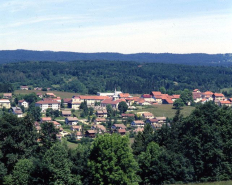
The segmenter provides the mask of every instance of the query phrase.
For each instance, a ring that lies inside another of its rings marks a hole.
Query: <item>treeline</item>
[[[86,140],[73,149],[68,148],[65,140],[59,142],[56,137],[57,131],[52,123],[42,123],[40,133],[35,132],[33,121],[29,116],[21,119],[9,114],[5,114],[0,120],[0,184],[10,185],[19,184],[65,184],[69,185],[80,184],[155,184],[165,184],[230,180],[232,176],[231,172],[232,168],[232,146],[231,142],[232,132],[232,119],[231,108],[227,107],[219,107],[212,102],[208,102],[203,105],[199,105],[188,117],[184,118],[178,110],[172,121],[163,126],[160,130],[154,131],[149,124],[146,125],[143,132],[139,132],[135,139],[131,149],[128,136],[122,136],[118,134],[108,135],[110,134],[99,135],[94,141]]]
[[[13,84],[5,83],[0,83],[0,93],[5,93],[9,92],[9,93],[14,91],[14,89],[12,85]]]
[[[214,67],[194,66],[171,64],[149,63],[123,62],[101,61],[76,61],[74,62],[25,62],[8,64],[0,66],[0,80],[3,82],[12,83],[17,90],[22,85],[28,85],[32,87],[51,87],[55,90],[73,92],[85,94],[95,94],[100,91],[112,91],[116,88],[121,91],[137,94],[148,93],[153,90],[158,90],[162,87],[170,94],[174,93],[179,90],[189,89],[190,90],[197,88],[203,91],[209,90],[219,92],[221,88],[225,88],[232,87],[232,69],[224,67]]]
[[[62,61],[87,60],[93,60],[97,61],[97,60],[120,61],[129,61],[149,63],[164,63],[183,64],[192,65],[221,66],[231,66],[232,59],[231,54],[207,54],[201,53],[183,54],[161,53],[138,53],[132,54],[110,53],[89,53],[67,52],[40,51],[22,50],[4,50],[0,52],[0,63],[6,63],[24,61]]]

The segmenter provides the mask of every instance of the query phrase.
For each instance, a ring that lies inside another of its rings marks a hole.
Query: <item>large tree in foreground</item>
[[[91,170],[92,184],[102,185],[105,184],[138,184],[139,178],[136,174],[138,167],[138,165],[133,157],[132,151],[129,146],[129,137],[122,137],[117,134],[110,135],[105,133],[104,135],[100,135],[96,138],[94,142],[91,150],[88,164]]]

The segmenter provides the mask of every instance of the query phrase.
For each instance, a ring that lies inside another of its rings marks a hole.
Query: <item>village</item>
[[[41,112],[41,119],[35,122],[35,127],[39,133],[40,132],[42,123],[47,122],[51,122],[59,131],[57,138],[61,140],[64,137],[68,137],[74,140],[79,140],[84,137],[95,138],[97,134],[110,133],[118,133],[122,135],[128,134],[132,136],[138,132],[142,132],[146,123],[150,124],[154,130],[160,129],[164,124],[169,125],[167,117],[163,116],[158,117],[147,111],[136,111],[138,106],[149,106],[169,104],[173,105],[176,100],[180,99],[180,95],[176,94],[173,95],[163,94],[159,91],[153,91],[148,94],[143,94],[140,96],[133,96],[128,93],[124,93],[115,89],[115,91],[111,93],[105,92],[98,92],[97,95],[76,95],[71,98],[62,98],[53,93],[49,92],[49,87],[47,92],[43,92],[41,87],[33,89],[39,91],[36,95],[40,101],[35,102],[35,106],[40,108]],[[195,88],[192,92],[192,98],[194,103],[201,103],[203,104],[208,101],[213,101],[220,106],[232,106],[232,98],[227,98],[221,93],[214,93],[210,91],[202,92]],[[14,114],[18,117],[23,117],[27,114],[21,108],[29,109],[29,102],[23,99],[19,100],[17,105],[11,106],[14,98],[12,93],[3,93],[2,98],[0,101],[0,108],[8,109],[10,113]],[[82,107],[85,104],[92,113],[84,116],[80,114]],[[58,111],[59,117],[46,116],[48,111],[49,110]],[[26,91],[28,90],[28,86],[21,86],[20,89]],[[120,104],[126,107],[125,110],[119,110]],[[109,108],[114,112],[114,116],[109,114]],[[187,102],[187,106],[191,106],[191,102]]]

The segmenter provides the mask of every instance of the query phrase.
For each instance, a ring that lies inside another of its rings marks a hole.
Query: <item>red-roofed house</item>
[[[46,112],[47,109],[50,108],[54,110],[60,110],[60,102],[58,102],[55,100],[42,100],[37,102],[36,101],[35,106],[37,106],[41,108],[41,112]]]
[[[12,97],[12,93],[4,93],[3,96],[3,98],[7,99],[11,99]]]
[[[119,96],[119,98],[128,98],[133,97],[128,93],[120,93]]]
[[[104,100],[108,100],[106,99],[110,100],[111,98],[107,96],[94,96],[80,95],[79,97],[81,101],[82,102],[86,101],[87,105],[95,105],[96,102],[102,102]]]
[[[96,118],[94,121],[95,124],[98,124],[106,122],[106,118]]]
[[[23,90],[28,90],[30,88],[27,86],[20,86],[20,89]]]
[[[214,101],[217,100],[221,101],[225,99],[225,96],[221,93],[214,93],[212,96]]]
[[[168,97],[169,98],[162,99],[162,104],[173,104],[173,103],[172,99]]]
[[[152,91],[150,94],[153,96],[157,95],[161,95],[162,93],[159,91]]]
[[[222,105],[230,107],[232,106],[232,102],[228,101],[220,101],[219,105],[220,103],[220,106],[224,106]]]
[[[125,99],[112,100],[110,99],[106,99],[102,101],[100,105],[102,107],[107,107],[105,106],[110,105],[113,107],[111,108],[118,109],[118,104],[123,101],[125,101]]]
[[[52,120],[52,118],[50,117],[42,117],[41,119],[41,123],[47,122],[51,122]]]
[[[126,133],[126,129],[118,129],[117,132],[118,133],[121,135],[125,135]]]
[[[146,119],[150,119],[155,117],[154,116],[153,114],[149,112],[146,112],[141,115]]]
[[[131,126],[138,127],[144,127],[145,125],[144,121],[140,120],[136,120],[132,122],[131,125]]]

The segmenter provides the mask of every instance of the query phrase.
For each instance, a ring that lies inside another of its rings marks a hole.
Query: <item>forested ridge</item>
[[[232,87],[232,67],[226,67],[194,66],[175,64],[150,63],[103,61],[74,61],[72,62],[25,62],[6,64],[0,66],[0,81],[6,83],[12,83],[16,90],[21,85],[28,85],[32,87],[51,87],[55,90],[73,92],[85,94],[95,94],[100,91],[112,91],[116,88],[124,92],[135,93],[148,93],[153,90],[159,90],[159,88],[163,87],[170,93],[180,90],[187,89],[191,90],[197,88],[203,91],[209,90],[218,92],[223,88],[227,88]]]
[[[46,51],[19,50],[0,50],[0,63],[5,63],[25,61],[63,61],[86,60],[97,60],[120,61],[130,61],[156,63],[167,63],[182,64],[195,65],[218,66],[231,66],[232,58],[232,54],[228,53],[229,54],[214,54],[196,53],[184,54],[162,53],[138,53],[132,54],[110,53],[88,53],[68,52],[58,51],[60,52]]]
[[[198,105],[194,111],[184,119],[181,113],[178,109],[175,116],[168,124],[164,124],[161,129],[154,131],[149,124],[145,125],[144,131],[137,134],[131,148],[129,144],[129,140],[128,136],[122,136],[118,134],[108,134],[98,135],[94,140],[90,139],[83,139],[75,149],[68,148],[65,139],[60,142],[56,137],[57,131],[52,123],[42,123],[40,133],[36,132],[33,118],[29,115],[23,118],[18,118],[11,114],[5,112],[0,119],[0,184],[10,185],[55,184],[77,185],[86,184],[145,184],[163,184],[231,180],[232,176],[231,172],[232,168],[232,146],[231,142],[232,132],[232,119],[231,108],[227,107],[219,107],[212,102],[208,102],[202,105]]]

